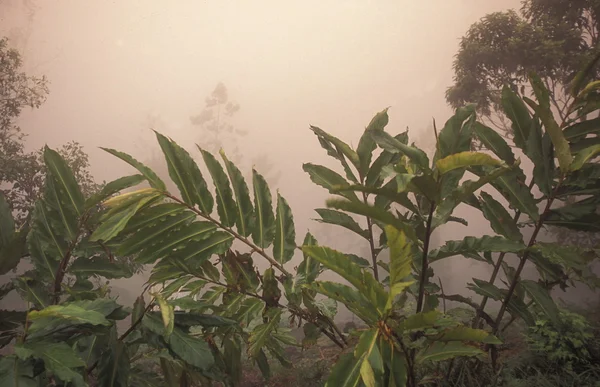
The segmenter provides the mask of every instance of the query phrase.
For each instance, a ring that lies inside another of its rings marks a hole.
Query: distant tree
[[[26,135],[17,124],[17,120],[24,108],[39,108],[46,99],[48,92],[48,82],[46,78],[27,75],[22,69],[22,59],[18,51],[9,47],[9,40],[3,37],[0,41],[0,188],[4,193],[15,215],[18,222],[22,223],[26,218],[30,208],[38,197],[44,181],[45,171],[41,150],[30,152],[25,152],[24,141]],[[59,151],[72,168],[86,194],[90,194],[100,187],[95,183],[89,169],[88,157],[79,143],[72,141],[62,147]]]
[[[454,64],[454,83],[446,92],[447,102],[455,108],[471,102],[477,104],[478,112],[487,119],[490,124],[500,130],[504,136],[511,138],[510,129],[505,118],[498,110],[502,86],[507,83],[522,94],[528,93],[527,73],[533,71],[540,75],[550,92],[552,105],[561,119],[566,117],[566,108],[572,100],[568,91],[570,82],[575,74],[595,55],[599,37],[600,0],[525,0],[519,13],[512,10],[488,14],[472,26],[461,40]]]

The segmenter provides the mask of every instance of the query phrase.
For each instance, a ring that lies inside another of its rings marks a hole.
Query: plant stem
[[[270,264],[274,266],[287,277],[292,277],[292,274],[287,271],[281,264],[271,257],[267,255],[264,249],[260,248],[244,237],[230,228],[225,226],[217,220],[213,218],[209,215],[203,213],[193,206],[189,205],[183,201],[167,192],[162,192],[165,196],[185,206],[199,216],[213,223],[223,230],[229,233],[237,239],[245,244],[260,255],[269,261]]]
[[[375,254],[375,250],[373,238],[373,227],[371,219],[368,215],[366,218],[368,228],[369,238],[368,237],[370,247],[370,251],[372,260],[374,277],[376,281],[379,281],[377,262],[377,255]],[[367,194],[364,192],[362,192],[364,204],[368,204],[367,201]]]
[[[416,311],[418,313],[422,311],[423,307],[424,291],[426,278],[428,267],[428,253],[431,236],[431,232],[434,210],[435,212],[435,202],[430,202],[430,208],[429,215],[427,220],[425,237],[423,249],[422,264],[421,271],[418,297]]]

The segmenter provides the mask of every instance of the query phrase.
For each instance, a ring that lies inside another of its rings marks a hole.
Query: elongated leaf
[[[174,314],[174,310],[173,306],[169,305],[165,299],[161,294],[156,294],[155,296],[159,306],[164,327],[164,331],[163,335],[167,340],[173,331],[174,327],[175,319]]]
[[[529,137],[529,132],[532,125],[532,118],[524,102],[509,86],[505,85],[503,88],[501,101],[505,115],[509,118],[512,123],[513,137],[515,145],[525,151],[527,141]]]
[[[108,279],[125,278],[130,278],[134,273],[129,267],[121,263],[112,261],[106,257],[94,257],[90,258],[82,257],[78,257],[67,270],[71,273],[84,277],[100,276]]]
[[[352,353],[347,353],[340,356],[340,357],[332,369],[327,381],[324,387],[356,387],[360,381],[361,373],[361,367],[363,363],[365,355],[364,355],[357,359],[353,355]]]
[[[594,158],[600,153],[600,145],[595,145],[584,149],[576,155],[571,166],[571,171],[576,171],[582,168],[585,163]]]
[[[198,147],[201,152],[206,165],[212,177],[216,192],[217,210],[221,223],[226,227],[230,227],[234,225],[236,220],[236,210],[237,206],[233,198],[233,194],[227,177],[221,165],[212,154]]]
[[[335,187],[349,185],[347,181],[340,175],[336,172],[326,167],[309,163],[305,163],[303,166],[303,170],[308,173],[312,181],[316,184],[327,189],[331,194],[335,193]],[[357,201],[359,200],[353,192],[341,192],[340,195],[345,197],[350,200]]]
[[[178,188],[182,196],[183,201],[190,205],[197,204],[203,214],[209,215],[212,213],[214,202],[206,183],[197,165],[188,152],[177,144],[172,140],[155,131],[159,143],[167,163],[169,175]]]
[[[390,262],[389,266],[390,290],[390,294],[386,309],[390,308],[395,297],[402,291],[404,287],[408,287],[412,282],[403,282],[411,273],[412,256],[411,245],[402,231],[396,229],[392,226],[386,226],[385,231],[387,238],[387,244],[390,249]]]
[[[389,117],[387,113],[388,108],[386,108],[373,117],[359,141],[357,149],[357,153],[360,163],[360,167],[359,171],[362,176],[366,176],[369,171],[369,169],[373,152],[376,148],[376,145],[370,133],[372,131],[383,131],[389,121]]]
[[[169,347],[176,356],[187,363],[202,370],[208,370],[214,365],[214,358],[207,343],[202,339],[190,336],[178,328],[175,328],[169,338]]]
[[[264,347],[267,340],[270,336],[273,331],[277,328],[280,320],[281,314],[281,309],[271,309],[268,315],[269,317],[269,321],[265,323],[261,324],[254,328],[250,336],[249,341],[248,352],[252,357],[256,357],[259,355],[259,351]]]
[[[121,341],[114,340],[110,343],[107,351],[103,353],[98,363],[98,377],[100,385],[104,387],[125,387],[129,386],[130,360],[128,348],[126,344]]]
[[[269,247],[274,238],[275,232],[275,217],[273,213],[271,194],[266,180],[257,171],[253,169],[254,209],[255,207],[256,221],[252,234],[252,238],[254,242],[258,247],[265,248]]]
[[[539,105],[528,99],[524,99],[536,113],[542,122],[553,143],[556,156],[558,159],[561,170],[564,175],[569,170],[572,160],[569,144],[565,138],[562,130],[554,118],[550,105],[549,97],[549,93],[539,76],[532,73],[530,76],[530,82],[538,101]]]
[[[440,341],[444,342],[451,341],[465,341],[478,342],[490,344],[503,344],[499,339],[488,332],[479,329],[475,329],[464,326],[459,326],[453,327],[444,331],[434,338],[435,341]]]
[[[591,197],[550,211],[544,219],[544,224],[553,226],[564,227],[573,230],[592,232],[596,232],[600,231],[600,216],[596,211],[598,204],[595,197]]]
[[[33,365],[29,362],[22,361],[14,355],[9,356],[3,356],[0,360],[0,385],[8,387],[39,387],[38,379],[33,377]]]
[[[335,145],[343,154],[356,168],[360,170],[360,162],[358,154],[354,151],[345,143],[339,139],[317,127],[311,126],[310,128],[317,136],[321,137]]]
[[[522,241],[523,237],[516,223],[513,218],[504,207],[504,206],[497,201],[490,195],[485,192],[481,192],[481,208],[485,217],[490,223],[493,230],[497,233],[509,239],[516,241]]]
[[[365,322],[372,323],[376,321],[380,313],[368,298],[360,292],[349,286],[334,282],[326,281],[315,281],[309,288],[332,299],[342,303],[353,313],[355,314]]]
[[[600,117],[596,118],[582,121],[574,124],[564,129],[563,132],[564,135],[567,140],[571,141],[575,140],[579,138],[584,138],[590,134],[597,134],[600,130]]]
[[[475,105],[472,104],[456,109],[455,113],[445,124],[438,136],[438,144],[435,156],[434,161],[441,159],[453,154],[470,150],[471,146],[472,134],[473,126],[475,122]]]
[[[138,170],[148,181],[151,187],[162,191],[166,191],[166,186],[164,182],[157,176],[155,172],[129,155],[110,148],[100,148],[105,151],[121,159],[129,164]]]
[[[441,342],[435,342],[427,348],[419,352],[416,359],[417,363],[421,364],[427,361],[432,361],[436,362],[462,356],[466,356],[470,357],[474,356],[485,355],[485,352],[475,347],[458,342],[449,342],[445,343]]]
[[[421,192],[421,184],[417,185],[411,185],[410,182],[415,178],[420,178],[413,175],[403,174],[397,176],[383,187],[379,188],[356,185],[334,187],[336,191],[355,191],[378,195],[379,202],[376,197],[375,204],[376,208],[385,208],[385,205],[378,205],[384,198],[390,202],[394,202],[399,204],[413,212],[419,213],[416,207],[411,201],[405,191]]]
[[[15,234],[15,225],[8,202],[6,200],[4,193],[0,192],[0,248],[9,245],[12,241]]]
[[[316,279],[319,274],[320,268],[320,263],[312,258],[309,254],[303,253],[303,260],[298,267],[298,275],[302,275],[308,284],[312,283]],[[317,241],[311,233],[308,231],[303,242],[303,246],[314,246],[318,244]]]
[[[533,178],[540,191],[546,195],[550,195],[552,189],[553,171],[554,167],[552,151],[552,143],[548,135],[544,136],[538,120],[534,120],[526,146],[526,155],[530,158],[534,165]]]
[[[366,176],[365,185],[369,187],[378,187],[382,185],[384,179],[382,175],[382,171],[384,167],[395,164],[399,160],[400,156],[398,153],[394,154],[386,151],[383,151],[372,164]]]
[[[85,201],[85,208],[89,209],[124,189],[137,185],[141,183],[145,180],[144,176],[140,174],[122,177],[108,183],[103,187],[101,191],[93,195]]]
[[[236,226],[239,234],[245,237],[251,234],[254,227],[254,222],[252,200],[251,200],[248,187],[240,170],[226,157],[225,153],[221,149],[221,155],[224,161],[231,183],[235,197],[235,201],[237,205],[237,215]]]
[[[78,386],[85,385],[81,372],[78,368],[85,366],[85,362],[81,359],[67,343],[63,342],[56,343],[44,342],[33,344],[27,344],[15,348],[15,351],[20,358],[25,359],[32,356],[43,360],[45,368],[52,372],[58,379],[66,382],[70,382]]]
[[[277,197],[277,201],[275,225],[275,235],[273,247],[273,253],[274,257],[279,263],[283,264],[292,259],[296,247],[295,238],[295,230],[292,212],[286,200],[278,192]]]
[[[55,179],[58,185],[58,188],[64,195],[63,199],[68,203],[68,206],[75,210],[77,216],[81,216],[83,209],[84,199],[75,177],[65,160],[55,151],[46,146],[44,150],[44,161],[50,173]]]
[[[405,155],[421,168],[425,170],[429,170],[429,160],[426,154],[418,148],[406,145],[394,137],[383,131],[370,131],[371,135],[374,141],[383,149],[391,153],[399,153]]]
[[[99,226],[94,231],[90,237],[90,241],[97,241],[101,240],[105,242],[109,241],[121,232],[125,227],[131,218],[136,214],[138,210],[151,201],[161,196],[160,192],[154,190],[152,191],[146,191],[135,201],[131,202],[125,207],[118,210],[113,213],[109,212],[103,218]]]
[[[352,202],[344,200],[330,199],[325,202],[328,207],[353,213],[370,217],[371,218],[384,224],[391,225],[400,230],[404,231],[409,239],[412,241],[416,241],[416,236],[415,231],[409,223],[397,218],[390,213],[381,208],[367,204],[356,202]]]
[[[557,306],[548,291],[537,282],[529,280],[521,280],[520,284],[535,303],[543,312],[555,326],[560,326],[560,314]]]
[[[433,327],[441,316],[441,312],[437,310],[431,310],[433,311],[423,312],[417,313],[409,316],[402,321],[399,326],[400,331],[405,332],[405,331],[422,330]]]
[[[585,83],[592,73],[597,64],[600,59],[600,50],[594,56],[586,65],[584,68],[577,73],[571,83],[570,91],[572,96],[578,96],[581,90],[585,87]]]
[[[367,239],[369,238],[369,234],[367,230],[362,229],[362,227],[350,216],[342,212],[328,209],[314,209],[321,217],[321,219],[314,219],[321,223],[325,223],[329,224],[338,225],[347,229]]]
[[[488,236],[486,235],[480,238],[469,236],[466,237],[462,240],[448,241],[440,248],[430,252],[428,256],[431,263],[432,262],[456,255],[462,255],[487,251],[494,252],[517,253],[523,251],[526,247],[522,242],[513,240],[498,236]]]
[[[436,166],[440,174],[443,175],[456,169],[468,167],[476,165],[497,166],[503,165],[503,163],[487,154],[478,152],[464,151],[466,152],[455,153],[437,161]]]
[[[513,151],[503,138],[494,130],[478,122],[475,122],[473,127],[474,133],[479,140],[487,149],[491,151],[503,161],[510,165],[514,163],[515,159]]]
[[[318,136],[318,140],[322,148],[326,149],[328,155],[333,157],[339,161],[342,165],[344,169],[346,176],[349,180],[353,182],[358,183],[358,179],[357,179],[346,158],[343,152],[340,148],[329,141],[322,137]]]

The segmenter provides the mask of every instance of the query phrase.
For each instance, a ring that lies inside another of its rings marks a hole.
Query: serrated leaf
[[[178,188],[182,196],[183,201],[189,205],[193,205],[197,204],[203,214],[210,215],[213,211],[214,201],[200,170],[188,152],[172,140],[155,131],[159,143],[168,166],[169,175]]]
[[[108,279],[129,278],[134,274],[130,268],[119,262],[112,261],[106,257],[99,256],[90,258],[78,257],[69,267],[68,271],[77,275],[85,277],[100,276]]]
[[[548,291],[537,282],[529,280],[522,279],[519,283],[525,290],[528,295],[543,312],[555,326],[560,326],[560,314],[557,306]]]
[[[55,151],[46,146],[44,150],[44,160],[49,172],[54,178],[58,185],[58,189],[66,195],[62,198],[68,203],[68,206],[74,210],[77,216],[81,216],[83,209],[84,199],[76,179],[73,173],[63,158]]]
[[[485,147],[492,152],[507,164],[512,165],[515,161],[514,153],[510,147],[502,137],[494,130],[478,122],[475,122],[473,128],[474,134]]]
[[[364,295],[350,286],[328,281],[315,281],[309,288],[332,299],[338,301],[344,304],[349,310],[355,314],[365,322],[373,322],[377,320],[379,313],[371,301]]]
[[[97,311],[87,309],[74,304],[63,304],[61,305],[52,305],[38,311],[33,310],[28,313],[28,320],[32,322],[32,323],[28,331],[32,333],[37,331],[43,329],[47,322],[47,318],[53,318],[63,320],[67,323],[74,325],[90,324],[93,325],[102,325],[107,326],[111,324],[105,317],[105,315]]]
[[[191,335],[184,333],[180,328],[175,328],[169,338],[169,347],[174,354],[180,359],[189,364],[202,370],[208,370],[214,365],[214,358],[207,343],[202,339],[190,336]]]
[[[254,328],[249,338],[248,353],[253,357],[257,357],[264,346],[267,340],[271,334],[278,326],[280,319],[282,313],[280,309],[271,309],[269,313],[268,312],[269,321],[265,323],[261,324]]]
[[[350,185],[340,174],[326,167],[309,163],[305,163],[303,166],[303,170],[308,173],[312,181],[316,184],[328,190],[328,192],[332,194],[337,193],[335,187]],[[358,201],[358,199],[353,192],[343,192],[338,194],[352,201]]]
[[[268,248],[274,239],[275,231],[275,217],[273,213],[271,192],[265,179],[257,171],[253,169],[253,180],[254,202],[254,206],[256,213],[256,222],[252,234],[252,238],[258,247],[264,248]]]
[[[295,232],[294,221],[291,209],[284,197],[277,193],[276,217],[275,222],[275,235],[273,245],[273,256],[279,263],[284,264],[292,259],[296,247],[295,238]]]
[[[591,119],[587,119],[583,121],[574,123],[574,124],[564,129],[563,133],[566,139],[570,141],[576,140],[580,138],[584,138],[590,134],[597,134],[600,130],[600,117]]]
[[[471,104],[460,108],[456,109],[455,114],[450,118],[446,122],[439,134],[437,140],[437,150],[434,157],[434,161],[444,158],[453,154],[470,150],[471,146],[473,126],[476,121],[475,105]]]
[[[462,240],[454,240],[448,241],[438,249],[431,251],[428,255],[430,262],[434,262],[444,258],[450,257],[456,255],[464,255],[472,253],[485,252],[494,252],[517,253],[523,251],[526,247],[522,242],[512,240],[498,236],[489,236],[485,235],[479,238],[471,236],[467,236]]]
[[[386,308],[389,310],[395,297],[407,287],[411,285],[413,281],[409,281],[403,282],[411,273],[412,256],[411,245],[402,231],[398,230],[392,226],[386,226],[385,231],[387,238],[387,244],[390,249],[390,262],[389,267],[390,285],[390,292]]]
[[[485,192],[481,192],[481,208],[485,218],[489,221],[492,228],[495,232],[509,239],[516,241],[522,241],[523,237],[516,223],[513,218],[504,207],[504,206],[497,201],[490,195]]]
[[[357,149],[357,153],[360,163],[359,171],[362,176],[366,176],[369,171],[373,152],[376,148],[376,144],[373,139],[370,133],[372,131],[383,131],[389,121],[388,108],[386,108],[374,116],[360,138]]]
[[[353,150],[345,143],[339,139],[317,127],[311,126],[310,129],[318,136],[323,138],[331,143],[337,147],[343,154],[355,167],[355,168],[360,169],[360,162],[358,154]]]
[[[252,200],[251,200],[248,187],[240,170],[226,156],[223,150],[220,152],[226,167],[234,194],[237,207],[237,214],[236,225],[238,233],[245,237],[251,234],[254,227],[254,222]]]
[[[103,187],[101,191],[96,193],[90,197],[85,201],[85,208],[87,209],[91,208],[96,205],[105,200],[111,196],[125,189],[139,184],[146,180],[144,176],[140,174],[122,177],[108,183]]]
[[[476,165],[497,166],[503,165],[504,163],[494,158],[487,154],[478,152],[465,151],[463,152],[452,154],[435,162],[438,172],[442,175],[459,168],[464,168]]]
[[[112,149],[108,148],[104,148],[100,147],[105,151],[117,157],[126,162],[138,170],[148,181],[151,187],[162,191],[166,191],[166,186],[164,182],[157,176],[155,172],[129,155],[125,153]]]
[[[526,145],[530,129],[532,126],[532,119],[524,102],[509,86],[505,85],[502,90],[502,95],[501,102],[505,115],[509,118],[512,123],[513,136],[513,140],[516,146],[522,149],[526,149]]]
[[[352,217],[342,212],[328,209],[314,209],[321,217],[321,219],[314,219],[321,223],[325,223],[334,225],[338,225],[356,233],[364,238],[368,239],[369,237],[368,231],[363,229]]]
[[[320,265],[318,261],[314,260],[311,256],[303,252],[303,260],[298,267],[297,274],[304,276],[306,283],[310,284],[316,279],[319,274],[320,269]],[[314,246],[318,244],[316,240],[313,235],[308,231],[302,245],[305,246]]]
[[[408,331],[419,330],[423,330],[434,326],[441,316],[440,312],[436,310],[432,310],[432,311],[416,313],[405,318],[399,325],[399,329],[401,332]]]
[[[237,206],[233,198],[233,194],[229,182],[228,178],[221,165],[212,154],[198,147],[202,154],[205,163],[212,177],[216,192],[217,210],[220,221],[225,227],[231,227],[235,224],[236,218],[236,210]]]

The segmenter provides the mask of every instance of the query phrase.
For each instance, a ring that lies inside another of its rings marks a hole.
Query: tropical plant
[[[0,381],[7,386],[43,383],[110,386],[123,385],[240,385],[244,352],[268,379],[271,359],[290,367],[283,350],[286,345],[311,346],[322,334],[345,350],[329,374],[327,386],[415,386],[444,378],[438,371],[424,375],[423,370],[447,369],[450,376],[455,358],[483,360],[488,349],[493,371],[496,367],[498,336],[517,317],[534,326],[537,311],[554,323],[560,323],[560,313],[549,292],[555,285],[565,288],[576,280],[594,287],[599,282],[588,267],[597,254],[594,250],[541,242],[536,238],[546,225],[589,230],[597,229],[597,164],[592,162],[600,150],[599,145],[585,146],[587,135],[599,129],[582,115],[596,109],[598,82],[584,86],[585,71],[573,86],[574,102],[569,119],[556,123],[549,106],[548,91],[534,74],[530,75],[537,102],[504,88],[504,109],[515,127],[516,143],[536,165],[529,180],[503,137],[477,121],[474,106],[459,108],[436,135],[437,147],[432,159],[411,143],[406,132],[393,136],[384,131],[388,121],[387,109],[374,116],[355,148],[319,128],[311,127],[323,148],[342,165],[345,177],[326,167],[308,163],[303,166],[313,181],[341,198],[329,199],[325,209],[317,209],[321,222],[338,225],[358,234],[369,247],[369,260],[319,245],[309,232],[298,247],[291,208],[280,192],[272,193],[264,178],[254,169],[249,185],[238,167],[221,151],[221,163],[211,152],[198,148],[212,182],[207,181],[187,150],[161,134],[155,133],[171,178],[180,194],[171,193],[156,173],[127,154],[111,149],[104,149],[137,169],[139,173],[110,182],[99,192],[85,199],[71,169],[56,151],[46,148],[43,154],[48,171],[43,198],[36,203],[30,230],[16,229],[7,205],[0,205],[2,270],[9,270],[27,256],[35,269],[15,278],[1,293],[17,290],[31,307],[26,311],[2,311],[2,344],[14,342],[14,354],[0,358]],[[448,295],[433,280],[433,263],[457,255],[491,264],[490,280],[474,279],[467,287],[482,297],[480,304],[463,295]],[[153,265],[147,286],[131,309],[118,304],[103,287],[95,287],[89,277],[126,278],[132,274],[122,257],[134,257],[138,264]],[[448,222],[467,223],[452,214],[463,203],[480,210],[497,235],[450,240],[434,251],[430,245],[432,233]],[[339,301],[367,325],[351,332],[359,337],[353,341],[333,323]],[[470,327],[460,322],[462,311],[439,311],[440,300],[459,301],[473,308],[476,315]],[[298,344],[282,323],[285,318],[303,328],[306,337]],[[535,265],[541,275],[538,281],[520,278],[527,261]],[[324,281],[319,276],[324,269],[337,273],[344,282]],[[489,297],[502,303],[495,317],[485,307]],[[489,151],[470,152],[473,138],[479,139]],[[518,255],[518,267],[512,268],[504,258],[509,252]],[[117,331],[117,323],[131,315],[131,322],[122,334]],[[302,261],[293,271],[290,267],[295,252],[302,252]],[[557,209],[552,203],[575,197],[574,203]],[[506,289],[497,284],[501,268],[506,276]],[[145,182],[149,187],[119,193]],[[505,312],[513,317],[503,325]],[[519,224],[521,213],[529,218]],[[523,229],[532,229],[526,239]],[[474,180],[463,179],[468,172]]]

